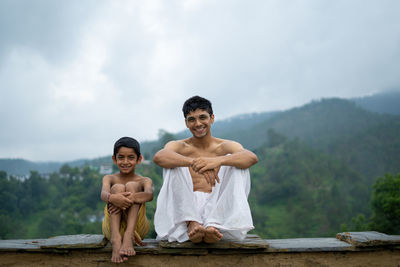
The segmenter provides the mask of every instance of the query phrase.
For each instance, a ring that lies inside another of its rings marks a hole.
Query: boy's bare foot
[[[120,251],[121,243],[121,239],[120,237],[118,238],[114,238],[111,240],[112,246],[112,256],[111,261],[115,263],[122,263],[125,259],[125,257],[121,257]]]
[[[119,254],[122,256],[120,257],[127,256],[132,256],[136,255],[136,253],[134,249],[132,239],[132,235],[128,234],[129,235],[124,235],[124,237],[121,248],[120,249]]]
[[[204,242],[209,243],[215,243],[219,241],[222,237],[223,236],[219,231],[217,228],[210,226],[208,227],[207,227],[205,231]]]
[[[197,222],[195,221],[191,221],[188,225],[188,233],[190,241],[191,241],[194,243],[198,243],[202,242],[205,234],[205,230],[203,226]]]

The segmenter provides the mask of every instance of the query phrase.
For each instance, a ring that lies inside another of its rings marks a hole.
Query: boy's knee
[[[126,190],[126,186],[122,184],[115,184],[111,187],[110,191],[112,194],[125,192]]]
[[[138,192],[140,187],[140,184],[137,182],[129,182],[125,184],[126,188],[126,191],[133,192]]]

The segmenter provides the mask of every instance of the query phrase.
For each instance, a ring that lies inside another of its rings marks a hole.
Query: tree
[[[400,234],[400,174],[395,175],[387,174],[383,177],[378,178],[373,186],[372,205],[373,214],[371,220],[371,229],[382,232],[389,234]]]

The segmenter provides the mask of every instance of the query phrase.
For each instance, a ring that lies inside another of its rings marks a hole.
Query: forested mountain
[[[354,102],[359,106],[367,110],[379,113],[384,113],[389,114],[400,115],[400,90],[391,90],[389,91],[369,96],[351,99]]]
[[[350,224],[353,216],[360,213],[370,214],[368,203],[370,196],[370,191],[362,176],[341,162],[325,154],[316,151],[296,140],[290,140],[272,130],[268,130],[269,142],[255,150],[260,160],[257,165],[251,167],[252,187],[250,199],[257,234],[274,238],[321,236],[332,236],[339,231],[341,224]]]
[[[335,139],[341,139],[343,134],[348,137],[352,137],[358,140],[355,130],[362,134],[362,130],[358,131],[356,125],[365,130],[371,122],[377,127],[376,134],[381,135],[380,130],[390,136],[384,138],[392,139],[386,129],[393,134],[397,134],[397,128],[389,126],[392,120],[388,119],[387,114],[400,114],[400,91],[391,91],[370,96],[346,100],[342,99],[328,99],[321,101],[315,101],[305,106],[282,112],[264,112],[238,115],[224,120],[217,119],[213,126],[213,135],[224,138],[228,138],[240,141],[248,148],[254,149],[266,141],[266,132],[269,128],[273,128],[285,135],[292,137],[299,137],[308,144],[316,143],[315,148],[326,151],[327,146],[336,147],[335,141],[330,146],[326,142],[327,133],[333,128],[332,135],[337,135]],[[68,162],[33,162],[21,159],[0,159],[0,169],[15,175],[28,175],[30,170],[34,170],[40,173],[48,173],[56,171],[64,164],[72,166],[94,165],[96,166],[105,162],[110,162],[110,155],[97,159],[85,159]],[[142,142],[142,151],[146,159],[151,159],[153,154],[169,139],[162,140],[166,133],[160,130],[160,140]],[[185,130],[166,137],[173,138],[184,138],[191,134]],[[356,157],[352,156],[351,164],[362,165]],[[392,170],[394,167],[388,166],[380,170]],[[378,125],[380,120],[383,120],[383,128]],[[325,131],[321,137],[316,135],[321,131]],[[318,116],[319,109],[326,113]],[[342,143],[352,143],[351,138]],[[369,151],[375,151],[375,147],[369,147]],[[378,150],[385,150],[387,146],[385,145]],[[383,153],[382,157],[393,158]],[[298,123],[296,119],[301,119],[303,123]],[[376,176],[375,171],[368,176]],[[374,113],[384,113],[387,115],[379,115]],[[334,154],[340,152],[328,151]],[[316,125],[312,122],[316,118]],[[388,116],[394,119],[397,116]],[[344,146],[340,144],[337,149]],[[336,107],[332,102],[337,102]],[[321,106],[330,105],[325,108]],[[363,132],[368,136],[370,134]],[[361,138],[369,138],[365,136]]]
[[[331,236],[340,231],[346,224],[348,230],[360,229],[360,225],[367,229],[364,221],[372,217],[375,221],[368,230],[392,229],[393,233],[398,233],[398,227],[387,228],[391,221],[379,222],[381,211],[371,211],[370,202],[373,185],[376,179],[388,173],[400,173],[400,116],[377,113],[365,110],[352,101],[340,99],[325,99],[283,112],[255,114],[233,118],[213,125],[212,131],[215,136],[237,140],[255,152],[259,158],[259,162],[251,168],[252,187],[249,199],[256,229],[252,232],[267,238],[314,237]],[[95,167],[105,163],[110,163],[110,155],[106,157],[88,161],[77,161],[76,167],[65,165],[45,177],[37,172],[32,172],[26,180],[15,179],[12,173],[0,172],[0,238],[30,238],[47,237],[59,234],[100,233],[104,203],[100,201],[101,176]],[[154,214],[157,195],[162,183],[162,169],[151,162],[139,166],[138,172],[153,179],[155,190],[155,199],[148,204],[147,214],[151,220]],[[169,140],[177,139],[181,135],[160,131],[159,139],[151,143],[151,149],[147,149],[147,158]],[[374,192],[374,202],[386,207],[387,200],[383,191]],[[388,184],[400,183],[400,176],[387,176]],[[397,191],[391,193],[391,203],[396,203]],[[154,237],[153,227],[150,236]]]
[[[222,137],[238,141],[250,149],[256,149],[269,140],[267,135],[268,129],[273,129],[277,132],[291,139],[295,138],[314,149],[330,155],[344,162],[370,180],[369,184],[379,175],[389,172],[400,172],[400,116],[379,114],[364,110],[352,102],[340,99],[325,99],[320,101],[315,101],[299,108],[295,108],[278,114],[246,130],[232,132]]]
[[[61,166],[66,163],[60,162],[34,162],[22,159],[0,159],[0,170],[5,171],[10,174],[24,176],[22,175],[27,175],[32,171],[36,171],[40,173],[50,173],[59,170]],[[83,166],[87,160],[74,160],[76,161],[67,162],[71,166]]]

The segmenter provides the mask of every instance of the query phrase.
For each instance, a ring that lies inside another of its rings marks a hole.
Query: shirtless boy
[[[112,159],[114,163],[119,168],[119,173],[104,176],[102,183],[101,199],[107,203],[105,210],[105,216],[102,227],[104,236],[112,242],[112,255],[111,262],[120,263],[127,260],[129,256],[134,256],[136,253],[133,246],[134,240],[141,245],[141,241],[148,232],[149,228],[149,222],[146,217],[145,202],[153,200],[153,194],[152,179],[135,174],[135,167],[142,162],[142,157],[139,144],[135,139],[128,137],[121,137],[115,144]]]
[[[250,151],[243,148],[241,144],[233,141],[216,138],[211,135],[211,126],[214,121],[214,116],[211,104],[208,100],[195,95],[184,103],[183,110],[186,125],[192,134],[190,138],[167,143],[164,148],[157,152],[154,157],[154,162],[164,168],[163,173],[164,182],[159,194],[154,221],[158,239],[166,239],[170,242],[174,241],[183,242],[189,239],[195,243],[203,242],[210,243],[218,242],[223,236],[227,239],[243,239],[249,230],[253,229],[251,214],[247,199],[250,188],[250,178],[248,168],[258,161],[257,156]]]

